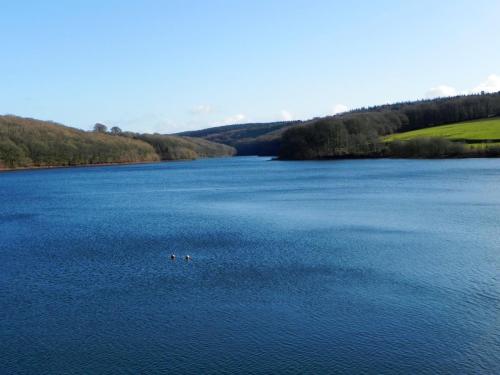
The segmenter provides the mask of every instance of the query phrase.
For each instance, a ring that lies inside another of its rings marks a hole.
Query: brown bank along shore
[[[42,166],[34,166],[18,167],[10,168],[0,165],[0,173],[36,170],[58,169],[77,168],[86,168],[112,166],[121,166],[143,164],[153,164],[175,162],[188,162],[201,159],[209,159],[208,158],[189,159],[167,160],[146,161],[126,162],[95,163],[72,165],[64,165]],[[232,157],[230,156],[217,156],[220,157]]]
[[[141,164],[151,164],[165,162],[169,162],[167,161],[156,160],[158,161],[148,161],[126,162],[99,163],[84,164],[72,165],[64,165],[42,166],[34,166],[16,167],[10,168],[0,165],[0,172],[11,172],[33,170],[58,169],[75,168],[101,167],[108,166],[128,165]],[[177,160],[180,161],[190,161],[186,159],[187,160]]]

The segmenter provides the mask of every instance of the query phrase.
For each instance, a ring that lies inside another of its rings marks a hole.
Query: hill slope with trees
[[[151,145],[162,160],[181,160],[214,157],[233,156],[237,152],[234,148],[228,145],[213,142],[200,138],[196,138],[172,135],[150,134],[126,134],[126,136],[145,142]]]
[[[339,115],[303,121],[232,125],[182,133],[177,135],[143,134],[123,132],[117,126],[108,130],[104,124],[96,124],[92,133],[54,123],[13,116],[0,116],[0,168],[6,169],[30,167],[67,166],[93,164],[139,162],[188,159],[208,157],[240,155],[274,155],[291,160],[370,157],[437,157],[500,156],[498,132],[489,132],[487,127],[499,120],[486,121],[500,116],[500,93],[486,94],[482,94],[399,103],[359,109]],[[481,120],[485,121],[463,125],[470,131],[472,125],[477,133],[479,127],[484,127],[480,132],[482,145],[478,145],[476,140],[449,136],[450,127],[437,128],[444,125]],[[390,136],[407,132],[420,137]],[[482,139],[490,133],[495,136],[491,139]],[[435,128],[431,131],[421,130]]]
[[[307,124],[290,128],[283,133],[279,156],[283,159],[310,159],[368,157],[444,157],[493,156],[500,155],[500,150],[493,147],[489,148],[468,147],[462,142],[442,137],[417,138],[408,141],[386,142],[383,137],[391,134],[435,127],[441,125],[496,117],[500,116],[500,93],[486,94],[482,94],[400,103],[356,110],[340,115],[311,121]]]
[[[106,126],[102,124],[96,124],[92,133],[65,126],[57,123],[7,115],[9,116],[0,116],[0,169],[9,169],[35,167],[72,166],[97,164],[116,163],[149,162],[163,160],[193,159],[201,157],[227,156],[236,153],[232,147],[198,139],[192,139],[185,137],[124,133],[119,128],[114,127],[108,132]]]
[[[393,134],[443,125],[489,118],[500,116],[500,93],[484,94],[480,94],[407,102],[362,108],[338,115],[303,121],[243,124],[223,126],[195,131],[180,133],[182,135],[188,135],[227,144],[236,148],[238,155],[263,155],[278,156],[283,159],[310,159],[364,157],[410,157],[483,156],[491,156],[497,153],[493,148],[467,147],[455,139],[443,139],[440,135],[424,140],[418,139],[392,143],[384,141],[384,137]]]
[[[200,138],[219,143],[230,145],[236,149],[238,155],[258,155],[262,156],[277,155],[280,147],[282,134],[287,128],[305,123],[301,121],[287,121],[285,122],[259,123],[252,123],[222,126],[193,131],[188,131],[177,134],[179,135]]]

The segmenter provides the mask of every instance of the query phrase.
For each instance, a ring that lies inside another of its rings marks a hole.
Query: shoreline
[[[87,164],[73,165],[67,165],[45,166],[34,166],[26,167],[6,168],[0,167],[0,173],[36,170],[63,169],[70,168],[81,168],[98,167],[113,166],[124,165],[147,164],[152,164],[164,162],[175,161],[189,161],[189,159],[183,159],[181,160],[165,160],[149,161],[127,162],[100,163]]]
[[[321,158],[305,159],[291,159],[281,158],[277,156],[265,156],[270,158],[270,161],[293,161],[297,162],[310,161],[335,161],[358,160],[378,160],[382,159],[405,160],[428,160],[471,159],[489,159],[500,158],[499,156],[475,155],[471,155],[467,156],[432,157],[401,157],[379,156],[366,157],[365,156]],[[99,163],[92,164],[70,165],[42,166],[19,167],[13,168],[6,168],[0,167],[0,173],[41,170],[80,168],[94,168],[110,166],[152,164],[175,162],[186,162],[203,159],[208,159],[206,158],[201,158],[197,159],[189,159],[167,160],[149,161],[127,162]],[[235,155],[231,157],[239,157]],[[250,156],[248,155],[240,155],[243,156]]]
[[[471,154],[469,155],[443,156],[429,157],[421,156],[423,157],[415,157],[393,156],[353,156],[325,157],[321,158],[299,159],[291,159],[276,157],[274,157],[270,160],[275,161],[331,161],[354,160],[376,160],[383,159],[406,160],[449,160],[456,159],[454,160],[463,159],[491,159],[500,158],[500,156],[496,155]]]
[[[0,167],[0,174],[2,173],[23,171],[38,170],[63,169],[70,168],[84,168],[95,167],[116,166],[125,165],[148,164],[152,164],[174,162],[188,162],[198,160],[215,158],[219,158],[236,157],[236,155],[232,156],[223,156],[205,157],[201,157],[194,159],[159,160],[149,161],[125,162],[98,163],[89,164],[69,165],[43,166],[18,167],[14,168],[8,168]]]

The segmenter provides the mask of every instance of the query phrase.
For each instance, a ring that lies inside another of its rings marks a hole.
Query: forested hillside
[[[496,120],[473,123],[458,124],[480,119],[491,119],[500,116],[500,93],[494,93],[400,103],[360,109],[339,115],[305,121],[234,125],[183,133],[178,135],[142,134],[123,132],[115,126],[108,131],[106,125],[96,124],[93,132],[88,132],[53,123],[13,116],[0,116],[0,168],[58,166],[188,159],[219,156],[243,155],[278,155],[283,159],[310,159],[364,157],[444,157],[467,156],[500,156],[499,134]],[[447,124],[456,124],[456,126],[440,127]],[[391,136],[405,131],[405,135]]]
[[[12,116],[0,116],[0,167],[7,168],[49,166],[63,166],[123,162],[155,161],[160,159],[151,145],[132,139],[100,133],[86,132],[54,123]]]
[[[29,167],[67,166],[110,163],[143,162],[165,160],[194,159],[200,157],[225,156],[231,155],[235,152],[232,147],[216,144],[208,141],[183,137],[127,133],[122,133],[120,129],[114,126],[109,133],[103,124],[96,124],[94,132],[87,132],[55,123],[14,116],[0,116],[0,169],[7,169]]]
[[[286,122],[258,123],[252,123],[222,126],[193,131],[179,133],[179,135],[205,139],[214,142],[226,144],[234,147],[237,151],[237,155],[277,155],[280,147],[281,136],[285,129],[304,123],[301,121],[288,121]]]
[[[339,115],[302,121],[242,124],[217,127],[181,133],[181,135],[188,135],[230,145],[236,148],[238,155],[278,155],[284,159],[303,159],[353,157],[401,156],[400,152],[406,145],[397,143],[390,145],[382,140],[383,136],[391,134],[453,123],[500,116],[500,93],[494,93],[398,103],[358,109]],[[455,139],[453,143],[446,141],[426,141],[412,140],[411,145],[413,150],[429,147],[434,144],[440,147],[430,147],[441,150],[437,153],[442,156],[448,153],[455,155],[463,150],[469,153],[470,149],[460,147]],[[436,153],[432,151],[424,153],[428,155]]]
[[[127,134],[127,136],[143,141],[151,145],[162,160],[169,160],[192,159],[219,156],[232,156],[237,152],[234,148],[227,145],[211,142],[204,139],[171,135],[149,134]]]
[[[469,148],[458,142],[438,136],[430,139],[414,139],[409,142],[385,142],[382,137],[390,134],[432,127],[445,124],[489,118],[500,116],[500,93],[464,96],[395,104],[361,109],[337,116],[315,120],[305,125],[293,127],[285,131],[282,138],[279,157],[285,159],[312,159],[350,157],[377,157],[386,156],[431,157],[462,156],[496,155],[497,149]],[[411,153],[404,148],[411,147]]]

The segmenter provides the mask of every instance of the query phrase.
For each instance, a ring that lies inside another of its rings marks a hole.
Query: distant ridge
[[[238,155],[277,155],[279,148],[281,135],[284,130],[290,127],[300,125],[306,123],[303,121],[284,121],[280,122],[260,123],[250,123],[220,126],[198,130],[178,133],[178,135],[202,138],[214,142],[230,145],[236,149]]]
[[[115,126],[108,133],[106,125],[98,124],[92,133],[53,122],[20,117],[11,115],[0,116],[0,169],[144,162],[148,161],[194,159],[202,157],[214,157],[238,155],[263,155],[278,156],[282,159],[323,159],[373,157],[463,157],[500,155],[499,134],[479,140],[458,139],[438,131],[416,133],[430,135],[432,139],[396,137],[387,137],[394,134],[444,125],[500,117],[500,92],[396,103],[357,109],[342,114],[302,121],[236,124],[185,132],[174,135],[146,134],[123,132]],[[471,126],[485,127],[492,122],[479,122]]]
[[[395,156],[382,140],[383,136],[396,133],[465,121],[476,120],[500,116],[500,93],[481,93],[470,95],[402,102],[359,108],[341,114],[316,118],[304,121],[236,124],[179,133],[230,145],[236,148],[238,155],[264,155],[279,156],[286,159],[303,159]],[[448,149],[453,149],[453,155],[473,156],[465,147],[466,153],[457,149],[457,144],[447,145]],[[434,154],[445,157],[448,151],[442,149]],[[418,157],[418,151],[410,153],[405,152],[397,155],[410,155]],[[412,147],[420,141],[411,141]]]

